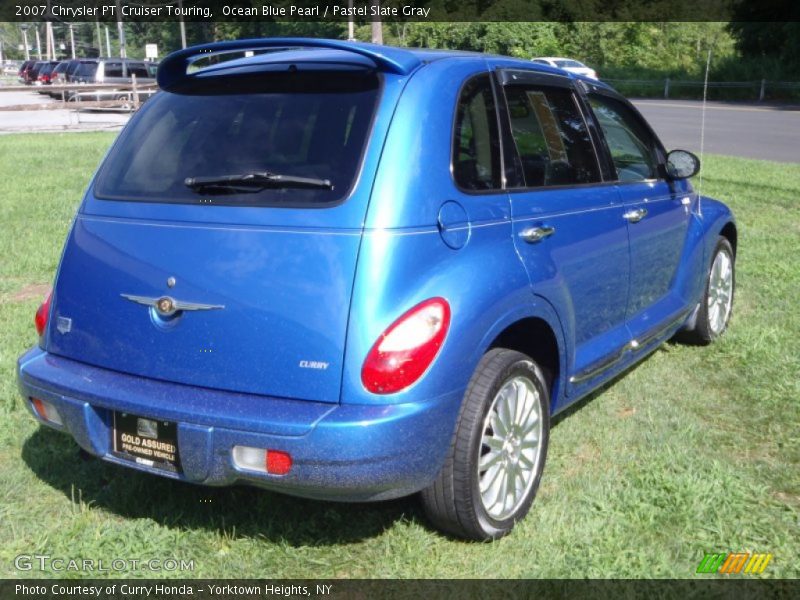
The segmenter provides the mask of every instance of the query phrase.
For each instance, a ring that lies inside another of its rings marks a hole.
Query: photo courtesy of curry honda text
[[[634,107],[604,83],[526,60],[469,53],[406,49],[321,39],[265,39],[215,43],[175,52],[160,64],[157,77],[161,90],[138,111],[117,139],[90,183],[66,242],[53,289],[35,316],[40,342],[18,360],[18,380],[25,403],[41,424],[69,433],[84,450],[109,462],[174,479],[214,486],[246,483],[293,495],[336,501],[384,500],[420,492],[429,521],[454,536],[482,540],[506,535],[530,508],[543,474],[551,418],[678,334],[697,344],[711,343],[727,329],[733,300],[737,228],[727,206],[699,195],[688,181],[701,167],[695,155],[678,149],[668,153]]]

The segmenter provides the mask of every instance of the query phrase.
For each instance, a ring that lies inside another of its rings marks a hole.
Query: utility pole
[[[52,54],[51,56],[52,48],[51,44],[52,32],[52,24],[49,20],[45,24],[46,46],[46,52],[47,60],[52,60]]]
[[[348,41],[355,41],[354,34],[354,18],[352,14],[353,4],[353,0],[348,0],[348,10],[349,8],[348,17]]]
[[[181,15],[179,21],[182,48],[185,49],[187,46],[186,32],[185,23],[183,15],[183,4],[182,0],[178,0],[178,7]]]
[[[74,59],[76,58],[75,44],[74,31],[73,25],[71,22],[69,25],[70,42],[71,52],[71,58]]]
[[[39,61],[43,60],[43,58],[41,48],[41,42],[39,29],[37,24],[35,29],[38,59]]]
[[[109,30],[107,26],[104,26],[105,29],[106,45],[107,52],[106,56],[111,57],[111,47]]]
[[[30,60],[30,54],[27,33],[28,25],[22,25],[20,26],[22,33],[23,37],[23,41],[25,49],[25,60],[28,61]]]
[[[119,48],[120,58],[126,58],[126,47],[125,34],[123,25],[122,20],[122,15],[121,0],[116,0],[116,5],[117,25],[119,41]]]
[[[372,24],[372,42],[376,44],[383,44],[382,26],[382,22],[379,15],[378,17],[373,17]],[[372,0],[372,6],[375,7],[380,8],[380,0]]]
[[[55,39],[54,28],[52,22],[48,21],[49,28],[50,42],[52,50],[52,56],[51,60],[57,60],[57,49]]]

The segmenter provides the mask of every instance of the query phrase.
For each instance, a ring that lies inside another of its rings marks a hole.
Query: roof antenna
[[[704,142],[705,124],[708,82],[709,73],[712,50],[709,48],[707,59],[704,82],[703,92],[701,124],[700,153],[700,160],[701,168],[704,163]],[[698,193],[698,215],[702,217],[702,207],[701,203],[702,195],[703,173],[702,167],[699,174]]]

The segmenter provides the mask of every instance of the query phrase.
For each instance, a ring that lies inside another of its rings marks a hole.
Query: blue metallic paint
[[[553,384],[551,410],[557,412],[632,365],[677,331],[698,302],[717,235],[734,218],[722,202],[697,197],[688,182],[661,183],[644,193],[664,199],[656,219],[627,226],[621,214],[646,201],[636,189],[608,182],[593,187],[469,194],[457,188],[450,174],[452,122],[460,87],[472,76],[498,68],[561,72],[524,61],[477,55],[405,50],[320,40],[268,40],[255,42],[262,47],[302,45],[329,49],[337,62],[348,52],[358,53],[354,65],[372,60],[383,74],[383,92],[358,180],[345,203],[323,209],[252,208],[106,201],[95,198],[91,184],[68,239],[58,274],[44,350],[35,347],[19,359],[18,378],[22,395],[51,401],[62,414],[66,430],[89,452],[128,467],[208,485],[224,485],[240,481],[303,496],[344,500],[375,500],[405,495],[426,487],[437,474],[450,443],[464,390],[482,355],[504,330],[528,318],[540,319],[550,327],[558,344],[559,377]],[[360,376],[363,359],[381,333],[404,311],[433,295],[448,299],[452,312],[451,329],[437,358],[419,382],[396,394],[374,395],[364,389]],[[124,461],[109,454],[112,409],[177,422],[183,474],[172,474]],[[183,314],[174,328],[157,329],[147,319],[147,309],[119,298],[120,292],[156,296],[165,292],[168,275],[179,280],[172,294],[185,300],[225,304],[225,310]],[[294,459],[293,470],[284,477],[244,471],[232,463],[231,448],[237,444],[288,451]],[[651,339],[595,378],[569,385],[568,377],[616,352],[639,334]],[[162,87],[178,86],[193,48],[168,57],[158,76]],[[526,227],[543,224],[556,226],[557,234],[534,245],[520,241],[518,234]],[[293,364],[302,358],[330,362],[325,372],[301,371]],[[73,333],[57,333],[54,317],[76,315]],[[206,46],[210,52],[253,46],[252,40]],[[268,65],[267,54],[251,60]],[[210,345],[217,354],[199,352]]]

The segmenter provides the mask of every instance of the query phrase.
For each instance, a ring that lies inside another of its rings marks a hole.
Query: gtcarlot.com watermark
[[[99,573],[141,571],[164,572],[179,572],[194,571],[194,560],[188,560],[172,558],[157,558],[147,559],[125,558],[101,559],[77,558],[61,557],[38,554],[22,554],[15,557],[14,564],[16,569],[20,571],[77,572],[84,572]]]

